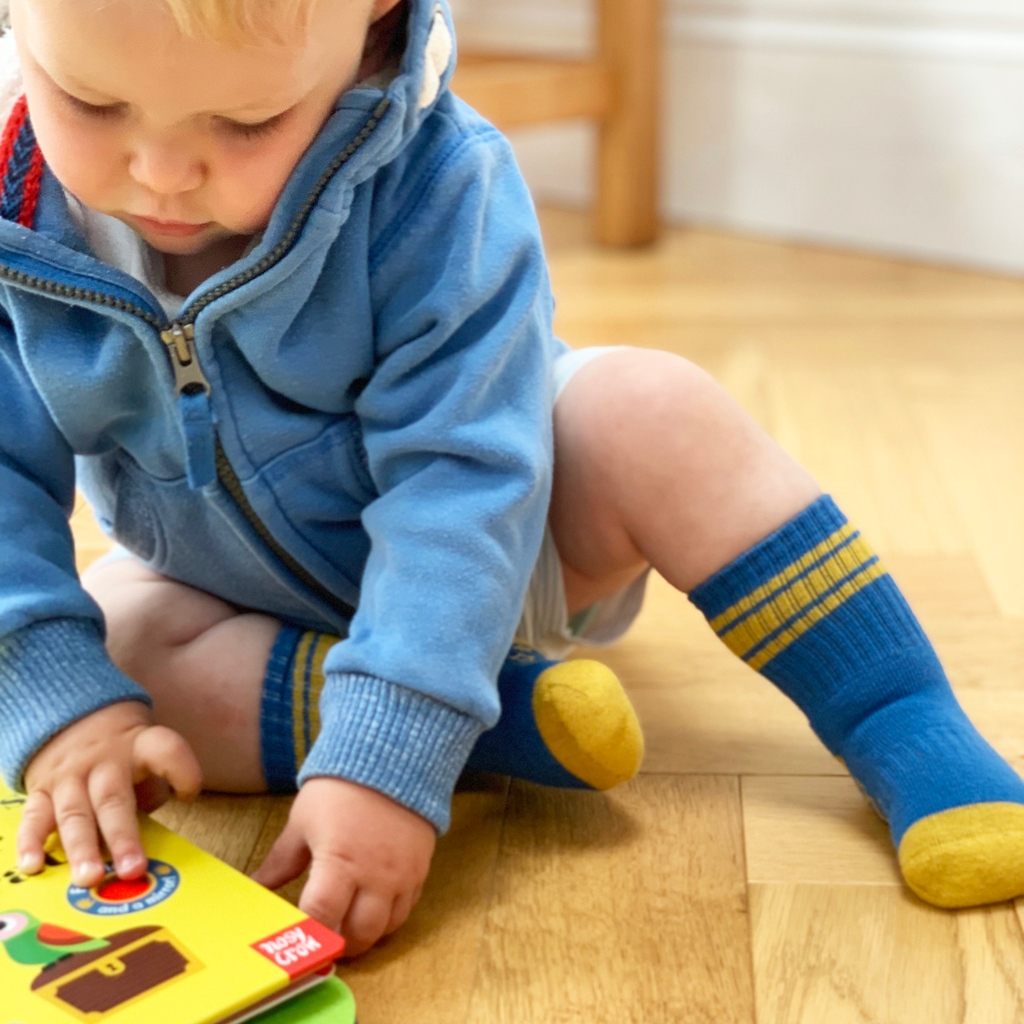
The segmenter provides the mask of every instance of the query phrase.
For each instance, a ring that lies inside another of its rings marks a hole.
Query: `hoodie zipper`
[[[260,538],[295,577],[348,618],[354,616],[354,609],[320,584],[311,574],[278,543],[252,507],[219,439],[209,406],[209,398],[212,388],[202,369],[194,342],[195,332],[193,324],[174,323],[160,335],[169,352],[180,402],[187,405],[182,414],[186,427],[186,457],[189,475],[197,475],[195,486],[218,480]],[[188,403],[196,403],[199,436],[196,440],[189,437]],[[207,449],[206,438],[210,443]],[[195,451],[193,445],[201,450]]]
[[[384,97],[353,140],[331,161],[309,194],[279,243],[258,263],[199,296],[175,321],[168,323],[144,305],[94,289],[63,284],[0,264],[0,278],[23,288],[55,297],[91,302],[135,316],[154,328],[167,349],[186,434],[186,462],[190,485],[195,486],[218,480],[255,532],[280,561],[302,584],[348,620],[356,611],[311,575],[273,536],[253,508],[219,438],[209,399],[213,389],[201,366],[195,342],[195,320],[206,307],[271,269],[291,250],[317,201],[335,174],[367,142],[392,104]]]
[[[326,588],[278,543],[253,508],[219,438],[209,402],[212,388],[202,369],[196,348],[194,325],[173,322],[169,328],[161,332],[161,338],[169,352],[185,429],[186,447],[186,463],[190,486],[197,488],[218,480],[258,536],[294,576],[346,618],[351,619],[355,610]]]
[[[167,347],[175,380],[175,387],[185,444],[186,475],[191,489],[202,489],[217,480],[215,452],[216,425],[210,400],[212,388],[202,369],[195,344],[194,325],[173,322],[170,328],[161,332],[161,339]]]

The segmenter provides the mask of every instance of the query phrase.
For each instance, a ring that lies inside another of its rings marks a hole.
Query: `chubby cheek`
[[[204,212],[213,220],[234,233],[250,235],[263,230],[267,226],[284,183],[264,178],[252,178],[244,174],[238,174],[224,168],[220,168],[210,177]]]
[[[283,145],[263,147],[225,147],[212,162],[208,179],[209,212],[217,222],[239,234],[252,234],[262,230],[267,226],[277,201],[306,145]]]
[[[126,162],[121,158],[118,148],[105,138],[103,131],[86,131],[81,125],[62,119],[39,116],[33,110],[33,125],[38,142],[50,169],[63,186],[89,206],[102,211],[117,209],[124,199],[126,172]]]

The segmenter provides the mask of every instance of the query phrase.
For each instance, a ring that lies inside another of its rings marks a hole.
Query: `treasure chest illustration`
[[[105,1015],[148,997],[158,990],[202,969],[203,965],[166,928],[156,925],[138,927],[95,938],[58,926],[42,923],[25,911],[15,911],[0,915],[0,939],[10,957],[21,964],[43,966],[31,985],[31,991],[65,1012],[84,1022],[98,1021]]]

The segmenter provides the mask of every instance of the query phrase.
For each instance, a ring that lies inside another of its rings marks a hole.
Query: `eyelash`
[[[78,111],[92,117],[101,118],[108,118],[115,116],[121,112],[122,108],[122,104],[100,105],[90,104],[80,99],[69,94],[65,94],[68,102]]]
[[[278,128],[283,120],[282,116],[278,115],[266,121],[252,124],[233,121],[229,119],[218,119],[220,124],[233,134],[248,140],[257,138],[269,134]],[[65,94],[68,101],[74,108],[85,115],[99,119],[108,119],[121,113],[123,109],[123,104],[100,105],[91,104],[69,94]]]
[[[253,139],[269,134],[278,128],[282,120],[279,116],[263,122],[253,124],[249,124],[227,120],[223,122],[232,133],[247,139]]]

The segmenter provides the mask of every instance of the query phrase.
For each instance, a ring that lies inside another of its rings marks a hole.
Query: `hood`
[[[403,0],[398,6],[395,30],[405,36],[398,66],[354,87],[354,89],[379,87],[384,90],[390,103],[402,113],[402,131],[398,134],[403,138],[412,135],[448,88],[456,63],[455,36],[447,0]]]

